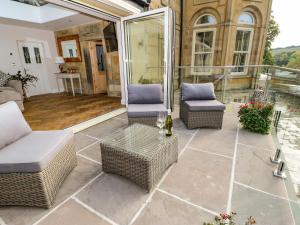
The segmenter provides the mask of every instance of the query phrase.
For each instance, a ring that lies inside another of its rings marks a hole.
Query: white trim
[[[170,197],[174,198],[189,205],[197,208],[201,210],[211,214],[215,216],[219,216],[219,213],[216,212],[203,207],[199,205],[193,203],[176,195],[173,194],[162,189],[158,188],[157,190],[162,193],[169,196]]]
[[[82,153],[77,153],[77,156],[79,156],[87,160],[99,165],[101,165],[103,164],[93,159],[91,159],[91,158],[81,154]]]
[[[77,151],[76,153],[79,154],[83,151],[98,143],[100,144],[100,140],[95,140],[95,142],[93,142],[93,143],[86,146]],[[88,137],[89,136],[83,135],[81,134],[83,133],[78,133],[78,135],[80,135]]]
[[[217,156],[231,160],[233,159],[233,157],[225,155],[219,154],[214,152],[202,150],[203,149],[191,147],[189,145],[188,149],[191,149],[193,151],[199,152],[211,155]]]
[[[262,193],[269,196],[283,200],[284,200],[298,204],[299,204],[299,202],[288,199],[290,198],[285,197],[270,193],[266,191],[264,191],[262,190],[248,185],[240,182],[238,181],[234,181],[234,184],[238,185],[251,190]],[[284,182],[283,182],[284,184],[286,183]],[[286,193],[288,193],[287,191]]]
[[[89,185],[92,183],[98,178],[105,173],[103,172],[101,172],[101,173],[97,175],[84,185],[81,187],[75,192],[70,196],[68,197],[63,201],[54,207],[49,210],[51,211],[49,211],[43,216],[31,225],[37,225],[51,214],[57,209],[68,201],[74,197]]]
[[[100,218],[104,220],[110,224],[113,225],[117,225],[119,224],[109,218],[103,214],[95,210],[94,209],[83,202],[76,197],[75,196],[71,198],[73,200],[86,209],[96,215]]]
[[[72,129],[74,134],[75,133],[76,133],[86,129],[99,123],[103,122],[121,114],[125,113],[127,111],[126,108],[121,108],[105,114],[94,118],[76,125],[73,126],[69,128],[65,128],[68,129]]]
[[[236,51],[235,46],[236,48],[236,39],[238,39],[235,36],[234,48],[232,61],[232,65],[235,66],[233,61],[234,57],[234,53],[235,54],[241,53],[246,54],[245,64],[243,65],[248,65],[250,60],[252,49],[253,38],[254,34],[254,30],[253,28],[243,27],[237,27],[236,34],[237,37],[238,30],[239,31],[250,31],[250,37],[248,46],[248,50],[246,51]],[[246,75],[248,72],[248,67],[243,66],[244,70],[243,72],[231,72],[231,75]]]
[[[294,215],[292,206],[290,201],[288,201],[289,207],[291,214],[292,219],[293,221],[293,225],[296,225],[296,223]],[[288,191],[286,186],[286,182],[284,182],[284,185],[286,193],[288,194]]]
[[[118,42],[119,60],[120,79],[121,87],[121,104],[124,105],[126,104],[126,95],[125,91],[126,85],[126,81],[122,75],[123,73],[123,59],[122,55],[123,47],[121,40],[121,28],[120,24],[121,18],[120,16],[111,14],[111,12],[106,12],[105,10],[92,8],[79,3],[67,0],[47,0],[48,2],[70,9],[75,10],[79,12],[84,13],[88,15],[94,16],[100,19],[109,21],[117,23],[116,24],[116,33]]]
[[[162,7],[164,8],[160,8],[137,14],[124,17],[121,18],[121,34],[122,40],[121,44],[124,49],[122,52],[123,69],[124,89],[126,105],[127,105],[127,85],[129,84],[131,75],[130,67],[128,64],[130,63],[129,58],[130,52],[126,52],[128,40],[127,41],[128,36],[126,32],[127,32],[126,22],[130,20],[133,20],[145,17],[150,17],[159,14],[163,14],[164,16],[164,102],[167,106],[169,100],[168,97],[168,90],[169,86],[168,79],[170,75],[171,77],[169,66],[169,52],[169,48],[171,47],[169,44],[169,30],[170,20],[169,22],[170,14],[170,8],[166,7]]]
[[[54,4],[59,5],[66,8],[74,10],[80,12],[97,17],[101,19],[107,20],[112,22],[116,22],[120,20],[120,16],[111,14],[111,12],[108,12],[102,9],[98,9],[92,8],[76,2],[67,0],[47,0],[47,2]]]
[[[215,16],[209,13],[204,13],[206,14],[203,14],[197,18],[194,24],[194,27],[211,26],[215,25],[217,24],[217,20]],[[198,24],[198,21],[203,17],[205,16],[210,16],[214,18],[215,22],[213,23]]]
[[[237,128],[235,141],[234,152],[232,161],[232,165],[230,178],[229,189],[228,195],[227,206],[226,212],[229,213],[231,213],[232,207],[232,199],[234,184],[235,176],[235,172],[236,162],[238,146],[239,132],[239,125]]]
[[[124,44],[122,41],[123,36],[122,33],[121,25],[121,21],[117,21],[116,24],[115,29],[116,27],[116,32],[118,44],[119,65],[120,80],[121,90],[121,103],[122,105],[126,105],[127,99],[127,80],[125,75],[124,77],[124,63],[125,61],[123,60]]]
[[[196,36],[197,33],[206,32],[208,32],[212,31],[213,33],[213,37],[212,50],[209,52],[201,52],[201,54],[205,54],[206,53],[212,54],[211,61],[209,65],[207,66],[211,66],[213,65],[214,57],[215,46],[216,34],[216,28],[197,28],[199,29],[194,29],[193,34],[192,48],[192,52],[191,63],[192,67],[195,67],[195,54],[199,53],[197,51],[197,53],[195,52]],[[210,69],[207,73],[205,72],[195,72],[195,69],[192,69],[192,74],[195,75],[210,75],[212,71]]]
[[[153,196],[159,189],[159,188],[166,178],[170,172],[174,165],[173,163],[167,170],[163,176],[153,190],[149,195],[145,202],[144,203],[137,212],[129,223],[128,225],[132,225],[143,211],[149,202],[151,202]],[[183,149],[179,155],[178,156],[178,160],[179,160],[183,153],[187,148],[189,144],[192,140],[198,131],[197,129],[190,138],[188,142],[185,145]]]

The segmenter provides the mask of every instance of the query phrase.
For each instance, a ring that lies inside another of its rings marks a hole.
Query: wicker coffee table
[[[134,124],[129,127],[122,130],[119,130],[105,138],[101,142],[102,165],[104,172],[117,174],[126,177],[143,188],[150,191],[163,175],[167,168],[172,164],[178,160],[178,140],[176,135],[172,135],[171,137],[159,137],[159,130],[156,128],[140,124]]]

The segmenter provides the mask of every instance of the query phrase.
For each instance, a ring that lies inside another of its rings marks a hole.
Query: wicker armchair
[[[129,124],[138,123],[144,124],[152,126],[156,126],[157,117],[159,112],[165,112],[167,115],[167,108],[163,105],[162,96],[162,88],[160,84],[148,84],[144,85],[128,85],[128,118]]]
[[[5,130],[5,132],[0,132],[0,206],[34,206],[46,208],[50,208],[53,203],[60,186],[71,171],[77,164],[76,154],[74,145],[73,132],[69,130],[49,131],[32,131],[23,116],[15,102],[10,102],[0,105],[0,130]]]
[[[214,93],[214,87],[212,83],[198,84],[191,84],[183,83],[181,89],[180,115],[180,117],[187,127],[188,129],[201,128],[217,128],[221,129],[222,128],[224,109],[225,111],[225,105],[220,102],[216,100],[216,97]]]

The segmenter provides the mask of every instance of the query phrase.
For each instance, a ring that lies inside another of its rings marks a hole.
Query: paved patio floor
[[[104,136],[109,134],[113,131],[127,126],[127,115],[123,114],[76,134],[76,145],[78,157],[78,165],[69,176],[58,193],[54,207],[48,210],[28,207],[0,207],[0,225],[28,225],[32,224],[47,225],[186,225],[201,225],[207,221],[212,221],[215,215],[221,212],[232,211],[237,212],[237,224],[243,225],[247,217],[253,216],[259,225],[287,225],[300,224],[300,204],[298,199],[292,197],[287,190],[291,188],[282,180],[274,177],[271,172],[277,167],[270,163],[269,156],[274,154],[274,146],[271,136],[257,135],[238,128],[237,109],[234,105],[228,105],[224,118],[223,130],[204,129],[196,130],[187,130],[184,125],[178,118],[178,109],[174,113],[174,129],[179,138],[179,161],[170,168],[157,186],[152,192],[148,193],[126,179],[115,175],[103,173],[101,167],[101,156],[99,142]]]

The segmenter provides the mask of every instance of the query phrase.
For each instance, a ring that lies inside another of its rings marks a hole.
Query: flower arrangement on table
[[[236,217],[236,213],[234,212],[229,213],[231,214],[222,213],[221,212],[219,216],[216,216],[213,223],[203,223],[203,225],[236,225],[235,221],[234,220],[235,215]],[[245,225],[251,225],[256,224],[256,223],[255,219],[251,216],[250,216],[245,223]]]
[[[239,109],[238,115],[240,119],[240,122],[244,128],[250,130],[250,131],[262,134],[268,134],[270,131],[272,119],[271,118],[273,113],[274,107],[272,104],[268,103],[251,101],[250,103],[247,103],[240,106],[240,111]]]

